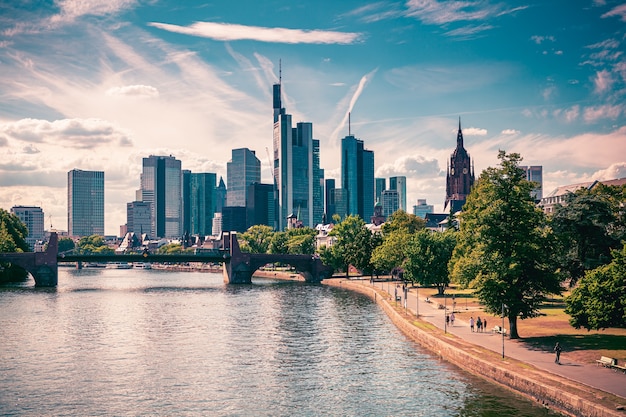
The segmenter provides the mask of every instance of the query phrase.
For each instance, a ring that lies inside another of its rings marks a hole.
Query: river
[[[58,288],[35,288],[32,281],[0,287],[0,416],[433,416],[547,416],[554,415],[528,401],[462,371],[407,339],[369,298],[339,288],[257,278],[252,285],[224,286],[221,274],[143,270],[60,268]]]

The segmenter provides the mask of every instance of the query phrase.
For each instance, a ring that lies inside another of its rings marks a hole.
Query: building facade
[[[216,173],[191,173],[190,178],[190,228],[187,232],[192,236],[208,236],[212,235],[213,218],[215,213],[216,201]]]
[[[399,204],[399,208],[406,212],[407,210],[407,203],[406,198],[407,190],[406,192],[407,182],[405,176],[393,176],[395,177],[390,177],[389,182],[389,190],[396,190],[398,193]]]
[[[399,192],[393,189],[389,189],[382,192],[381,196],[382,200],[382,213],[385,218],[387,218],[400,209],[400,205]]]
[[[256,157],[255,152],[247,148],[240,148],[231,150],[231,159],[227,164],[227,205],[233,207],[245,207],[247,198],[248,186],[253,183],[261,183],[261,161]]]
[[[275,217],[274,206],[274,188],[273,184],[268,184],[254,183],[249,185],[247,195],[246,210],[247,228],[248,228],[254,225],[265,225],[273,227]]]
[[[468,153],[464,148],[463,137],[460,118],[459,119],[459,124],[456,147],[450,158],[447,169],[446,186],[446,194],[444,210],[449,204],[451,213],[460,212],[474,183],[474,168]]]
[[[34,251],[37,242],[43,240],[44,236],[44,213],[41,207],[31,206],[13,206],[9,212],[15,215],[25,224],[28,231],[28,235],[25,240],[31,251]]]
[[[127,217],[126,230],[124,234],[131,232],[137,235],[149,234],[151,230],[151,203],[141,201],[127,202]]]
[[[542,200],[543,196],[542,187],[543,187],[542,174],[542,166],[520,166],[520,168],[524,170],[528,181],[534,182],[538,185],[532,190],[531,194],[534,200],[538,203]]]
[[[147,158],[143,158],[141,181],[141,201],[151,204],[151,227],[150,234],[151,238],[178,238],[182,236],[183,215],[182,190],[182,178],[181,161],[171,156],[156,156],[152,155]]]
[[[418,199],[417,201],[417,205],[413,205],[413,214],[418,217],[425,219],[426,218],[426,214],[430,213],[434,213],[434,206],[432,205],[427,204],[427,200],[425,199]]]
[[[367,222],[372,216],[375,202],[374,199],[375,188],[374,181],[374,152],[364,149],[363,141],[350,134],[342,139],[341,146],[341,182],[342,188],[347,192],[348,206],[348,214],[358,215]]]
[[[69,236],[78,237],[97,235],[104,236],[104,171],[86,171],[74,169],[68,172],[68,232]]]

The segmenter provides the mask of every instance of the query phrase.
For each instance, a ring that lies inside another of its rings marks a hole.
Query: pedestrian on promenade
[[[555,363],[560,364],[560,354],[562,350],[561,346],[560,346],[559,342],[556,342],[556,344],[554,348],[554,352],[556,353],[555,359]]]
[[[445,319],[446,321],[446,325],[449,325],[450,320],[450,316],[448,315],[447,314]]]
[[[475,324],[473,316],[471,316],[469,321],[471,332],[474,332],[474,322]]]
[[[451,326],[454,326],[455,316],[453,311],[450,316],[450,322]]]
[[[487,330],[487,320],[485,319],[483,319],[482,325],[483,329]]]
[[[481,332],[482,330],[482,322],[480,317],[478,315],[476,323],[477,331],[477,332]]]

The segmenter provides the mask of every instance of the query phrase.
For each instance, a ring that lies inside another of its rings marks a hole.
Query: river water
[[[221,274],[146,270],[82,269],[59,268],[59,286],[55,289],[33,288],[33,281],[0,287],[0,415],[5,416],[449,416],[553,416],[544,409],[441,361],[400,333],[381,310],[367,297],[334,287],[255,278],[252,285],[224,286]]]

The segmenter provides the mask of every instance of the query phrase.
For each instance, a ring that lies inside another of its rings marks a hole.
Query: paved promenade
[[[543,370],[618,396],[626,399],[626,374],[592,364],[578,363],[569,359],[566,350],[561,353],[561,365],[555,363],[555,354],[551,352],[528,349],[523,342],[502,338],[501,334],[492,333],[491,329],[496,325],[501,325],[501,321],[488,323],[488,330],[481,333],[471,332],[468,322],[456,319],[453,325],[445,326],[446,331],[472,343],[501,354],[504,346],[504,356],[534,365],[538,369]],[[401,286],[396,293],[401,297],[400,306],[406,306],[407,312],[415,314],[418,309],[420,319],[429,322],[444,331],[445,317],[444,309],[438,309],[439,300],[428,303],[420,293],[418,304],[416,297],[416,289],[410,289],[405,303]],[[389,282],[374,282],[373,286],[380,288],[389,293],[393,299],[395,292],[395,283]],[[369,280],[363,280],[363,285],[370,285]],[[451,313],[452,305],[447,305],[448,313]],[[505,328],[508,328],[508,322],[505,318]]]

